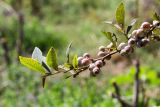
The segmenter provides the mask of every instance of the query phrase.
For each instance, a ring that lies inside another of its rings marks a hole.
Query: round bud
[[[134,38],[130,38],[128,41],[128,44],[132,46],[133,45],[135,44],[136,40]]]
[[[93,69],[93,74],[96,74],[94,75],[99,74],[100,70],[100,68],[96,67]]]
[[[136,36],[137,34],[137,30],[135,30],[132,32],[132,36]]]
[[[137,35],[134,37],[137,39],[145,37],[145,34],[143,29],[137,29]]]
[[[160,22],[156,20],[153,21],[153,26],[159,26],[160,24]]]
[[[78,62],[78,65],[81,66],[82,65],[82,61],[83,57],[79,57],[77,58]]]
[[[90,54],[88,53],[84,53],[83,56],[85,58],[90,58]]]
[[[126,43],[122,42],[122,44],[121,42],[117,48],[118,50],[122,50],[126,45]]]
[[[144,22],[142,23],[140,28],[144,30],[150,30],[151,26],[152,25],[148,22]]]
[[[143,46],[144,46],[149,43],[150,40],[146,38],[145,38],[141,40],[143,44]]]
[[[132,47],[130,45],[126,45],[128,46],[125,46],[124,51],[125,49],[128,54],[130,52]]]
[[[136,43],[137,47],[143,47],[144,46],[142,41],[140,40],[139,39]]]
[[[122,49],[120,52],[121,55],[126,55],[127,54],[126,49]]]
[[[105,51],[105,47],[104,46],[100,46],[99,49],[99,50],[104,52]]]
[[[89,66],[89,70],[91,71],[96,67],[95,63],[91,63]]]
[[[98,54],[99,57],[102,57],[108,54],[107,52],[99,51]]]
[[[112,42],[108,45],[107,46],[108,49],[113,48],[113,43]]]
[[[82,65],[86,66],[90,64],[90,59],[88,58],[84,58],[84,60],[83,58],[81,62],[82,64]]]
[[[102,67],[103,65],[103,64],[102,60],[97,60],[95,63],[96,66],[98,67]]]

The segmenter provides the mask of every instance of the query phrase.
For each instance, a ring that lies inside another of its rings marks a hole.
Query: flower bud
[[[85,58],[90,58],[90,54],[88,53],[84,53],[83,56]]]
[[[140,40],[139,39],[136,43],[137,47],[139,47],[139,48],[144,46],[143,42]]]
[[[99,51],[98,54],[99,57],[102,57],[108,54],[107,52]]]
[[[107,46],[108,49],[113,48],[113,43],[112,42],[108,45]]]
[[[93,74],[96,74],[94,75],[99,74],[100,70],[100,68],[96,67],[93,69]]]
[[[144,30],[150,30],[151,26],[152,25],[148,22],[144,22],[142,23],[140,28]]]
[[[78,62],[78,65],[81,66],[82,65],[82,61],[83,57],[79,57],[77,58]]]
[[[132,36],[135,37],[137,34],[137,30],[135,30],[132,32]]]
[[[160,22],[156,20],[153,21],[153,26],[159,26],[160,24]]]
[[[96,66],[100,68],[101,66],[102,68],[103,64],[102,60],[97,60],[95,63]]]
[[[127,54],[126,49],[122,49],[120,52],[120,54],[124,56],[125,55]]]
[[[126,47],[124,48],[128,54],[130,52],[132,47],[130,45],[126,45],[128,46],[124,46]]]
[[[134,37],[137,39],[145,37],[145,33],[144,33],[143,29],[138,29],[137,31],[137,35]]]
[[[99,51],[103,51],[104,52],[105,51],[105,47],[104,46],[100,46],[99,49]]]
[[[121,42],[117,48],[119,50],[125,49],[124,48],[126,45],[126,43],[122,42],[122,44]]]
[[[130,38],[128,41],[128,44],[132,46],[133,45],[135,44],[136,40],[134,38]]]
[[[86,66],[90,64],[90,59],[88,58],[83,58],[85,59],[81,59],[83,60],[81,61],[83,66]]]
[[[95,63],[91,63],[89,66],[89,70],[91,71],[96,67]]]
[[[149,43],[150,40],[146,38],[145,38],[141,40],[143,44],[143,46],[144,46]]]

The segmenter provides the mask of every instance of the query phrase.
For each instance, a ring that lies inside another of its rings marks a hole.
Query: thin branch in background
[[[140,71],[140,65],[139,60],[135,60],[134,62],[136,70],[135,76],[134,79],[135,80],[134,83],[134,88],[133,93],[134,91],[133,100],[133,107],[138,107],[139,101],[139,95],[140,81],[139,77]]]
[[[1,44],[4,51],[4,58],[7,65],[9,65],[11,61],[10,59],[9,52],[8,43],[7,42],[5,30],[1,30],[0,41]]]
[[[117,99],[119,103],[120,103],[122,107],[132,107],[132,105],[127,102],[124,100],[123,100],[121,96],[119,87],[115,81],[113,84],[114,90],[115,88],[115,93],[112,94],[112,97]]]
[[[22,54],[22,50],[24,37],[24,16],[22,12],[18,12],[20,13],[16,13],[18,14],[18,18],[19,28],[18,27],[19,33],[19,37],[17,39],[17,57],[18,59],[20,54],[21,55]]]

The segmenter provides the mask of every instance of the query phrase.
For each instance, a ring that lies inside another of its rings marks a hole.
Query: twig
[[[122,107],[131,107],[133,106],[121,98],[120,90],[119,87],[115,81],[113,84],[114,90],[115,88],[115,93],[112,94],[112,97],[117,99],[118,100]]]
[[[140,81],[139,77],[140,71],[140,65],[138,60],[136,60],[135,63],[136,73],[135,74],[134,81],[135,79],[134,88],[133,103],[133,107],[138,107],[139,101],[139,95]]]

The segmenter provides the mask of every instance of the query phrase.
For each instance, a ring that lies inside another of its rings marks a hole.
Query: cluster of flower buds
[[[100,73],[101,69],[99,69],[105,65],[105,62],[101,61],[103,60],[98,60],[95,62],[90,64],[89,66],[90,74],[91,76],[95,76]]]
[[[99,47],[99,51],[97,55],[99,57],[103,57],[109,54],[110,53],[109,48],[110,50],[113,46],[113,43],[110,43],[107,47],[103,46],[101,46]],[[111,56],[109,56],[105,58],[107,59],[105,60],[110,60],[111,58]]]
[[[117,52],[120,52],[121,55],[124,55],[129,54],[134,52],[134,47],[143,47],[147,45],[150,41],[150,36],[151,38],[153,28],[155,28],[160,25],[160,22],[158,21],[153,21],[153,24],[151,24],[148,22],[143,22],[140,27],[139,29],[133,31],[130,37],[126,43],[123,42],[118,45],[116,49],[117,49]],[[101,69],[105,64],[105,60],[110,60],[111,58],[111,54],[110,54],[114,48],[114,47],[113,43],[110,43],[109,45],[105,47],[106,46],[100,46],[99,49],[97,56],[102,58],[100,59],[95,59],[97,60],[92,59],[89,53],[84,53],[83,56],[79,57],[78,58],[78,65],[79,67],[88,66],[88,68],[90,71],[91,76],[95,76],[100,73]],[[155,41],[156,40],[160,40],[159,36],[154,36]]]
[[[128,43],[120,43],[118,47],[117,48],[120,52],[121,55],[125,55],[133,52],[134,50],[134,46],[140,47],[144,47],[145,46],[150,42],[150,37],[148,36],[152,35],[152,33],[151,29],[159,24],[159,21],[153,21],[153,24],[151,24],[148,22],[143,22],[140,27],[139,29],[133,31],[130,38],[129,37]]]
[[[86,66],[90,64],[91,62],[91,57],[89,53],[84,53],[82,57],[78,57],[78,65],[79,67],[84,66]]]

